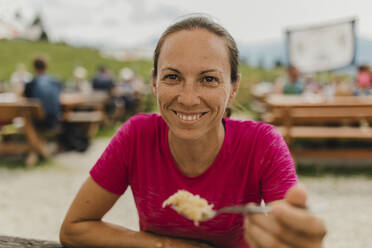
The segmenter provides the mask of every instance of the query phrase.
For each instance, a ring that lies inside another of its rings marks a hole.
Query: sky
[[[167,26],[181,17],[193,13],[204,13],[211,16],[226,28],[238,42],[255,44],[278,40],[284,37],[284,32],[287,28],[308,26],[357,17],[357,33],[366,38],[372,39],[372,1],[366,0],[227,0],[220,1],[216,0],[82,0],[0,0],[0,19],[8,19],[12,17],[15,10],[19,10],[22,15],[26,20],[31,18],[36,12],[40,12],[43,16],[46,28],[51,39],[55,41],[64,41],[78,44],[103,45],[119,47],[132,47],[147,43],[152,40],[157,39]]]

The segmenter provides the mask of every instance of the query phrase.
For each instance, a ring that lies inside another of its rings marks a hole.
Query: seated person
[[[110,74],[109,74],[104,66],[100,66],[98,69],[98,73],[93,77],[92,82],[92,86],[94,90],[98,90],[105,91],[110,94],[111,94],[113,89],[115,85],[114,81]]]
[[[143,83],[135,74],[130,68],[123,68],[120,72],[120,81],[118,87],[119,87],[120,95],[124,101],[126,110],[130,111],[131,113],[135,113],[137,110],[140,103],[141,93],[142,95],[143,89]]]
[[[109,74],[104,66],[100,66],[98,69],[98,73],[93,77],[92,82],[92,86],[93,90],[98,91],[102,91],[107,92],[110,96],[110,100],[107,104],[105,108],[108,113],[110,114],[114,113],[116,104],[116,99],[114,99],[113,94],[114,96],[115,83],[111,75]]]
[[[300,74],[298,70],[295,66],[291,65],[290,65],[287,70],[288,75],[286,79],[282,81],[277,82],[276,88],[276,92],[278,93],[285,94],[302,94],[302,93],[304,89],[304,84],[303,80],[300,76]]]
[[[356,90],[355,95],[359,96],[360,95],[371,95],[372,77],[369,65],[362,65],[358,67],[358,72],[356,80]]]
[[[90,94],[92,90],[92,88],[91,84],[87,81],[86,76],[87,78],[87,70],[83,67],[79,66],[75,68],[74,73],[74,87],[77,92],[80,92],[84,94]]]
[[[56,128],[59,124],[60,114],[61,113],[59,97],[60,97],[61,87],[62,89],[60,82],[55,78],[51,76],[46,73],[47,69],[47,62],[42,58],[36,58],[33,63],[33,65],[35,72],[35,76],[30,82],[25,85],[25,89],[24,96],[30,98],[36,98],[40,100],[45,116],[44,120],[43,120],[37,124],[37,128],[44,129],[52,129]]]
[[[16,93],[17,95],[22,96],[24,91],[25,84],[30,81],[32,80],[32,74],[27,71],[25,65],[23,64],[18,64],[17,69],[11,76],[10,80],[12,88],[12,91]]]

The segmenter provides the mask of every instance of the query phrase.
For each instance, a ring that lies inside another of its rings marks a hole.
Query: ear
[[[240,85],[241,75],[239,72],[237,79],[235,83],[232,83],[232,87],[229,98],[228,102],[231,103],[231,102],[235,97],[238,91]]]
[[[152,70],[152,86],[153,92],[155,96],[157,95],[157,91],[156,76],[154,74],[154,67]]]

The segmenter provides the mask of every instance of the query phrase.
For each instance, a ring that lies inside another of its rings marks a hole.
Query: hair
[[[364,65],[360,65],[358,68],[359,71],[369,71],[370,69],[369,65],[363,64]]]
[[[34,59],[33,64],[34,68],[39,71],[45,71],[47,68],[47,63],[45,59],[41,57],[39,57]]]
[[[159,40],[155,49],[153,59],[154,66],[153,77],[157,76],[158,70],[158,61],[161,49],[167,37],[172,34],[181,31],[185,30],[189,30],[204,29],[224,39],[229,55],[229,59],[231,70],[231,82],[235,83],[238,79],[239,52],[236,43],[230,33],[226,29],[216,22],[209,17],[199,15],[186,18],[171,25],[164,31]]]

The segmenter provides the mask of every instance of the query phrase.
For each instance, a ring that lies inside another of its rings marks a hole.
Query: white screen
[[[289,60],[291,64],[297,67],[303,73],[311,72],[326,71],[343,67],[351,64],[354,57],[355,47],[354,26],[352,21],[318,27],[314,27],[306,29],[288,31]]]

